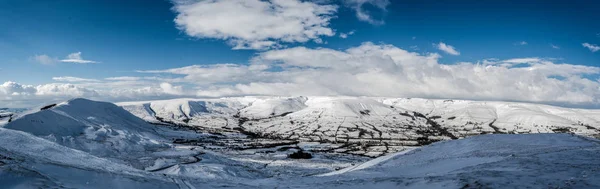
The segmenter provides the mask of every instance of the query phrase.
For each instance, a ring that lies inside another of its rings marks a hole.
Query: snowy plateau
[[[600,110],[567,108],[529,103],[401,98],[347,97],[239,97],[208,99],[180,99],[153,101],[109,103],[82,99],[75,99],[29,110],[0,108],[0,188],[346,188],[600,188]]]

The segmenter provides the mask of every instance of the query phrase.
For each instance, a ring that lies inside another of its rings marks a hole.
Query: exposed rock
[[[296,159],[311,159],[312,157],[313,156],[309,153],[304,152],[303,150],[300,150],[298,151],[288,155],[289,158]]]

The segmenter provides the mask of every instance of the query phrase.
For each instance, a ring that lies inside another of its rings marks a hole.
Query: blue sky
[[[253,52],[239,52],[231,51],[229,47],[213,40],[206,40],[202,41],[191,39],[177,29],[173,22],[175,14],[171,9],[172,3],[160,0],[156,1],[79,1],[75,0],[57,1],[32,1],[10,0],[0,3],[0,8],[10,11],[1,13],[0,24],[6,27],[0,31],[0,52],[6,52],[1,58],[2,70],[10,70],[0,76],[0,80],[14,80],[29,84],[37,84],[50,81],[52,77],[66,74],[80,77],[99,78],[123,75],[138,69],[154,69],[167,68],[195,64],[205,64],[227,62],[244,62]],[[49,66],[30,61],[30,57],[36,54],[44,54],[61,58],[73,52],[82,52],[83,57],[102,62],[100,64],[88,65],[57,64]]]
[[[572,104],[597,104],[600,95],[585,81],[569,81],[583,86],[567,87],[567,83],[553,85],[552,91],[563,91],[562,95],[546,96],[526,90],[520,98],[507,95],[492,96],[488,94],[497,89],[487,89],[485,94],[470,96],[462,92],[446,96],[447,91],[393,92],[374,89],[367,91],[352,88],[332,89],[332,83],[318,83],[322,90],[308,91],[301,86],[319,82],[297,83],[305,77],[288,80],[273,77],[254,79],[199,81],[207,71],[224,71],[215,69],[207,70],[189,66],[258,65],[271,65],[267,74],[273,74],[272,70],[287,71],[301,60],[285,58],[260,58],[265,55],[300,48],[313,49],[327,49],[346,53],[349,49],[363,47],[369,42],[378,47],[388,46],[416,53],[423,58],[437,53],[435,64],[450,65],[467,62],[474,65],[492,61],[496,65],[505,60],[531,58],[536,60],[520,63],[532,67],[550,62],[554,65],[566,64],[579,71],[564,73],[531,73],[532,77],[542,74],[547,78],[582,78],[598,85],[598,72],[594,70],[600,65],[600,25],[600,1],[521,1],[508,3],[504,1],[440,1],[426,0],[392,1],[381,0],[303,1],[308,6],[324,12],[303,19],[318,22],[319,28],[309,28],[310,32],[328,30],[314,36],[287,32],[282,26],[266,29],[262,26],[253,28],[250,23],[267,23],[270,19],[245,20],[235,28],[224,27],[210,21],[222,18],[217,13],[189,11],[211,6],[209,10],[256,1],[216,0],[208,1],[124,0],[65,0],[45,1],[23,0],[2,0],[0,5],[0,82],[14,81],[20,91],[5,89],[5,103],[17,99],[25,101],[28,97],[15,97],[28,92],[40,97],[40,85],[61,83],[77,90],[91,91],[76,94],[99,98],[109,91],[149,87],[155,87],[159,90],[152,92],[151,99],[184,96],[275,95],[301,94],[312,95],[351,95],[509,100]],[[238,85],[266,84],[273,86],[293,83],[293,89],[272,87],[267,92],[246,89]],[[236,39],[247,45],[266,41],[276,43],[267,47],[238,49],[234,44]],[[234,9],[222,9],[232,18],[223,18],[224,22],[240,17],[255,18],[245,13],[253,10],[226,12]],[[126,98],[110,91],[111,100],[141,100],[151,97],[134,97],[133,92]],[[96,62],[83,64],[64,61],[68,54],[79,53],[74,62],[86,60]],[[118,80],[105,80],[112,77],[129,77],[130,85],[110,83]],[[251,78],[263,72],[239,72],[240,67],[235,67],[240,78]],[[51,98],[36,97],[37,100],[70,98],[74,95],[63,95],[56,91]],[[439,49],[441,42],[456,50],[455,55]],[[262,1],[263,5],[279,6],[284,0]],[[417,81],[394,78],[388,82],[409,84]],[[299,3],[281,10],[306,10]],[[400,58],[392,58],[397,66],[407,69]],[[283,61],[288,67],[274,66],[273,61]],[[566,99],[572,93],[584,95],[575,99]],[[177,92],[164,92],[167,85]],[[60,79],[58,77],[80,78],[86,80]],[[359,14],[368,15],[371,20],[360,18]],[[389,75],[408,75],[401,71]],[[44,56],[47,61],[40,61],[39,56]],[[327,67],[332,62],[320,62]],[[297,17],[290,16],[287,24]],[[375,77],[386,74],[371,73]],[[188,16],[176,22],[183,14]],[[54,85],[54,91],[63,89]],[[38,89],[28,91],[27,86]],[[210,34],[216,30],[222,34]],[[349,34],[343,39],[340,34]],[[578,64],[586,67],[577,69]],[[224,70],[228,75],[231,68]],[[418,70],[424,73],[432,70]],[[531,79],[525,82],[539,82]],[[301,2],[296,0],[286,2]]]

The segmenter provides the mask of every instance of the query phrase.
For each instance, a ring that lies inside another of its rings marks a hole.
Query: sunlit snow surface
[[[410,146],[398,146],[396,152],[374,159],[353,153],[319,150],[344,143],[329,143],[317,140],[305,140],[299,136],[300,144],[292,138],[269,139],[249,137],[230,128],[242,127],[258,133],[265,131],[264,124],[315,119],[313,113],[320,115],[313,124],[328,127],[325,121],[335,122],[337,116],[345,116],[352,123],[363,123],[365,127],[380,126],[376,120],[415,111],[427,116],[399,120],[416,123],[423,122],[423,128],[429,128],[428,121],[444,119],[450,123],[460,124],[470,119],[478,123],[485,123],[493,111],[499,128],[504,128],[506,120],[521,120],[526,125],[546,121],[553,124],[562,122],[577,131],[577,122],[585,128],[575,133],[592,136],[599,115],[591,110],[569,109],[540,105],[510,103],[457,101],[453,102],[415,99],[341,98],[319,97],[269,98],[247,97],[209,100],[204,101],[187,99],[151,102],[118,103],[127,110],[113,104],[82,99],[75,99],[48,109],[19,115],[0,129],[0,188],[489,188],[600,188],[600,142],[595,139],[569,134],[529,134],[517,135],[501,134],[472,136],[465,139],[438,142],[424,147]],[[299,148],[312,151],[314,159],[294,160],[286,156]],[[213,126],[210,134],[186,126],[201,126],[202,121],[212,123],[210,117],[226,127]],[[540,116],[556,115],[556,120],[510,114],[511,111],[535,112]],[[449,132],[461,137],[468,136],[449,128]],[[281,131],[296,124],[282,125]],[[451,124],[439,123],[444,127],[455,127]],[[241,124],[239,118],[249,118]],[[162,121],[155,119],[159,114]],[[432,116],[442,116],[433,120]]]
[[[384,157],[375,159],[358,166],[361,169],[350,169],[342,170],[323,175],[324,179],[320,181],[333,188],[389,187],[394,188],[408,186],[407,188],[437,187],[444,188],[594,188],[600,187],[600,140],[566,134],[525,134],[523,135],[481,135],[459,140],[440,142],[411,151],[406,153],[402,152]]]

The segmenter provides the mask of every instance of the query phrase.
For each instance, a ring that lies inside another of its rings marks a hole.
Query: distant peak
[[[68,100],[66,103],[66,104],[73,105],[93,104],[105,104],[109,102],[106,102],[96,101],[84,98],[73,98],[75,99]]]
[[[117,106],[110,102],[96,101],[84,98],[74,98],[62,103],[60,103],[56,106],[67,106],[73,108],[88,108],[109,107],[114,108],[112,107],[117,107]]]
[[[97,101],[93,101],[85,98],[74,98],[67,101],[68,102],[70,103],[71,102],[77,103],[80,102],[95,102]]]

